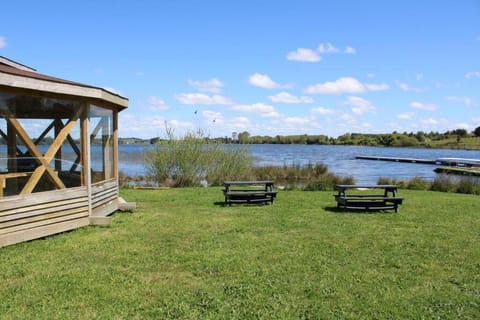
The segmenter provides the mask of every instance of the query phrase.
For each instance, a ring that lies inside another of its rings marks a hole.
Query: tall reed
[[[226,179],[235,179],[247,175],[252,165],[252,160],[247,149],[243,146],[226,146],[207,138],[204,132],[200,130],[193,132],[188,132],[182,137],[176,137],[171,129],[167,128],[166,131],[167,138],[160,140],[152,149],[145,152],[144,159],[147,175],[153,180],[163,185],[178,187],[202,185],[206,183],[215,185],[220,183]]]
[[[419,177],[414,177],[408,180],[400,180],[381,177],[377,180],[377,184],[392,184],[396,185],[400,188],[403,188],[417,190],[426,190],[444,192],[471,194],[480,194],[480,177],[465,176],[441,174],[431,181],[424,180]]]

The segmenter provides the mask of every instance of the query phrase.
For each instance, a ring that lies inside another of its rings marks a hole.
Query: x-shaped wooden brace
[[[48,150],[44,155],[40,152],[34,142],[30,138],[17,119],[13,117],[7,117],[6,120],[12,126],[31,154],[40,164],[34,171],[25,185],[20,194],[27,194],[31,193],[44,173],[46,172],[48,177],[58,189],[64,189],[65,186],[54,170],[50,167],[50,163],[76,123],[76,122],[82,113],[83,109],[78,107],[78,109],[66,125],[63,127],[55,138],[52,144]]]

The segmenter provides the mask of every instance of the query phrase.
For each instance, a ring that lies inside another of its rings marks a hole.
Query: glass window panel
[[[92,183],[114,178],[115,178],[115,174],[113,170],[114,166],[113,141],[113,111],[96,106],[91,105],[89,111],[90,144],[91,165],[92,177]]]
[[[66,138],[62,142],[61,146],[50,161],[43,157],[51,147],[57,135],[75,114],[82,105],[78,102],[74,101],[13,94],[0,92],[0,117],[4,119],[0,123],[1,136],[0,143],[0,178],[5,180],[5,185],[1,193],[3,196],[20,194],[28,182],[34,186],[32,193],[58,189],[58,185],[53,182],[53,178],[45,172],[36,182],[29,181],[32,173],[37,168],[42,165],[41,158],[48,163],[50,168],[54,171],[65,187],[74,187],[82,185],[80,155],[80,120],[76,121]],[[24,139],[33,146],[28,149]],[[19,130],[24,131],[26,135],[22,137]]]

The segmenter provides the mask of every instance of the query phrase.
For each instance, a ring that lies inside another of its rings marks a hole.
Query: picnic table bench
[[[349,210],[386,210],[393,209],[397,214],[398,210],[398,206],[403,203],[403,198],[398,196],[397,191],[397,186],[393,185],[336,185],[335,190],[339,192],[334,196],[337,203],[337,207]],[[370,193],[371,189],[376,190],[383,190],[383,193]]]
[[[266,203],[270,202],[272,205],[277,193],[274,189],[274,181],[224,181],[224,187],[223,191],[225,198],[225,204],[229,205],[233,203]]]

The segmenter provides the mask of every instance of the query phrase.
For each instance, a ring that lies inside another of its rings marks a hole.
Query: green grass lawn
[[[398,213],[345,213],[332,210],[335,204],[332,192],[280,191],[274,205],[225,207],[216,203],[224,201],[221,188],[190,188],[162,190],[121,190],[125,200],[138,202],[135,213],[115,213],[110,227],[87,227],[71,232],[0,249],[0,319],[359,319],[480,319],[480,200],[479,196],[419,191],[399,190],[405,200]]]

